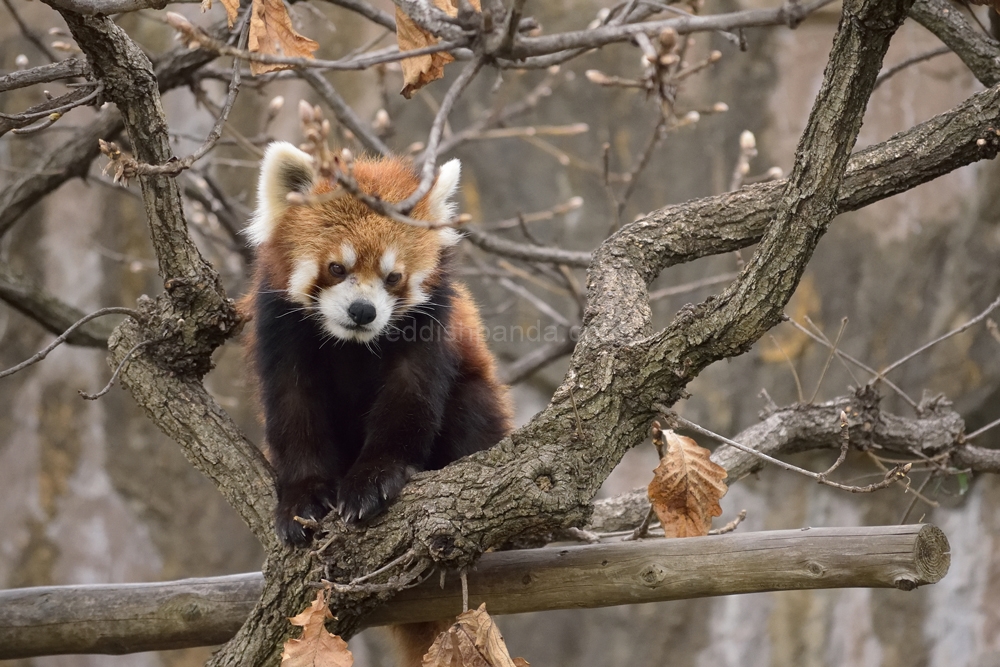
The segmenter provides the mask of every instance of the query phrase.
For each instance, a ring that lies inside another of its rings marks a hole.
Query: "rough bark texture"
[[[468,577],[469,608],[485,603],[492,615],[577,608],[591,608],[768,591],[855,587],[912,589],[941,580],[950,565],[950,549],[945,535],[934,526],[914,524],[902,526],[777,531],[719,536],[521,550],[485,554]],[[123,586],[57,587],[0,591],[0,659],[71,653],[117,654],[216,644],[233,637],[260,595],[264,580],[259,573],[226,577]],[[435,578],[399,594],[365,618],[369,626],[451,619],[463,611],[462,583],[452,575],[442,588]]]
[[[555,421],[531,426],[495,454],[497,462],[519,459],[541,442],[541,466],[503,467],[493,480],[493,460],[485,456],[454,475],[425,476],[408,491],[404,503],[411,505],[426,494],[436,499],[435,513],[472,511],[468,534],[464,525],[434,525],[420,509],[404,510],[421,521],[417,526],[393,514],[371,529],[371,540],[350,532],[348,540],[361,539],[361,547],[335,564],[335,572],[348,576],[365,572],[404,550],[412,533],[421,539],[428,555],[440,555],[444,562],[461,562],[503,536],[502,526],[479,515],[478,501],[488,488],[493,498],[514,498],[506,504],[496,502],[497,513],[509,512],[518,529],[541,529],[581,519],[595,487],[627,448],[644,436],[653,411],[647,400],[671,398],[642,393],[635,397],[596,396],[597,388],[625,389],[636,379],[613,377],[621,369],[635,369],[639,348],[619,346],[619,324],[628,336],[646,336],[659,326],[649,320],[641,306],[634,308],[627,302],[605,319],[592,317],[590,323],[601,324],[602,338],[590,339],[575,361],[595,365],[582,372],[573,371],[546,417]],[[164,430],[179,441],[200,468],[225,487],[224,492],[265,540],[268,535],[270,491],[266,472],[245,441],[193,380],[175,376],[142,353],[128,367],[126,381]],[[963,107],[965,111],[936,119],[939,135],[912,135],[896,138],[910,143],[872,147],[856,154],[850,165],[863,155],[875,165],[894,163],[899,168],[883,172],[885,180],[872,177],[875,171],[866,171],[856,181],[865,203],[904,189],[969,162],[997,154],[997,89],[990,89]],[[303,555],[279,553],[270,558],[268,572],[273,583],[243,638],[247,644],[230,646],[229,663],[241,665],[237,651],[252,647],[245,655],[272,656],[285,627],[283,616],[296,610],[297,599],[306,593],[302,582],[318,577]],[[610,286],[611,268],[620,267],[630,282],[628,297],[640,303],[646,284],[669,260],[670,241],[659,230],[669,229],[683,208],[672,206],[643,219],[615,241],[631,238],[643,252],[608,250],[601,256],[607,281],[595,283],[593,302],[612,301],[623,292],[600,290]],[[733,221],[732,230],[713,231],[720,239],[713,244],[693,236],[676,256],[680,261],[746,246],[760,239],[780,197],[781,185],[750,187],[715,203],[721,206],[705,210],[707,215],[738,213],[747,206],[751,214]],[[147,331],[136,331],[133,324],[121,330],[116,360],[150,329],[180,318],[189,321],[187,306],[158,304],[151,312]],[[470,537],[451,554],[447,539],[436,543],[433,538],[457,532]],[[449,496],[464,475],[475,485],[467,497]],[[840,209],[853,184],[850,167],[839,195]],[[385,537],[398,527],[400,534],[366,553],[379,535]],[[579,404],[583,438],[578,438],[573,400]],[[540,509],[554,512],[549,523],[529,515]],[[641,412],[622,424],[613,423],[614,414]],[[639,254],[656,262],[637,267],[632,261]],[[683,379],[668,379],[665,387],[683,387]],[[942,136],[941,144],[930,142],[930,136]],[[213,417],[207,427],[203,418],[206,411]],[[683,371],[688,378],[697,370],[693,367]],[[913,180],[901,180],[908,173],[917,174]],[[9,209],[4,206],[0,220],[6,219]],[[191,410],[182,407],[193,396]]]

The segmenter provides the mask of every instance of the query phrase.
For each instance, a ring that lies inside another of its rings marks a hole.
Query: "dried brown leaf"
[[[249,52],[290,57],[313,58],[313,52],[319,47],[318,43],[297,33],[292,26],[291,19],[285,6],[283,0],[253,0],[248,46]],[[255,75],[277,70],[287,69],[291,66],[280,64],[270,64],[251,61],[250,66],[251,72]],[[238,0],[227,0],[238,4]]]
[[[423,658],[422,667],[530,667],[529,663],[522,658],[511,659],[499,630],[487,612],[484,603],[476,610],[466,611],[458,616],[455,623],[446,631],[439,635]]]
[[[291,639],[285,642],[282,655],[281,667],[352,667],[353,657],[345,641],[339,637],[328,632],[325,627],[325,622],[333,617],[327,606],[324,591],[320,590],[311,605],[301,613],[289,619],[292,624],[303,628],[302,636],[298,639]]]
[[[404,79],[404,86],[400,92],[408,100],[416,90],[433,81],[443,77],[444,66],[454,61],[453,57],[445,51],[408,58],[401,61]],[[437,44],[440,40],[417,26],[410,17],[397,6],[396,10],[397,40],[400,51],[414,50]],[[433,5],[452,16],[457,16],[457,2],[453,0],[433,0]],[[470,0],[470,4],[480,12],[480,0]]]
[[[654,471],[654,477],[648,488],[648,495],[667,537],[682,537],[707,535],[711,527],[712,517],[722,515],[722,510],[719,501],[729,489],[724,482],[727,475],[726,470],[710,460],[710,451],[702,448],[692,439],[678,435],[672,431],[658,429],[654,436],[663,451],[660,463]]]

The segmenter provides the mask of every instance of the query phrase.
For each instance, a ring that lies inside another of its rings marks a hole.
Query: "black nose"
[[[367,325],[375,319],[376,315],[376,310],[374,305],[367,301],[359,300],[352,303],[348,309],[348,314],[353,321],[358,325]]]

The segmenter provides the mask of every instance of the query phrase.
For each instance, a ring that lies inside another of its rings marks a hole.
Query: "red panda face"
[[[268,148],[262,165],[256,213],[246,232],[258,249],[258,261],[268,273],[271,288],[284,290],[289,299],[298,303],[318,319],[326,333],[340,340],[367,343],[388,332],[403,315],[429,302],[429,293],[438,282],[442,251],[460,239],[453,228],[427,229],[400,223],[376,214],[348,194],[313,204],[289,204],[288,193],[336,194],[336,187],[317,178],[310,157],[289,144],[278,141]],[[420,178],[402,160],[392,158],[375,160],[360,159],[355,162],[354,176],[363,191],[394,203],[403,200],[416,189]],[[410,212],[414,218],[445,223],[453,216],[449,200],[457,185],[461,165],[455,159],[442,166],[431,192]]]

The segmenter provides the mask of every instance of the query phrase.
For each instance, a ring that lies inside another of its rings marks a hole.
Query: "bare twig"
[[[368,54],[335,60],[326,60],[298,57],[278,56],[249,51],[229,45],[211,36],[179,14],[168,11],[164,19],[169,25],[183,34],[186,41],[220,54],[252,62],[286,65],[296,68],[314,68],[328,70],[362,70],[383,63],[395,62],[419,55],[425,55],[452,50],[466,45],[465,42],[444,42],[401,53],[395,45]]]
[[[832,343],[821,332],[817,334],[788,317],[788,322],[792,324],[795,328],[804,333],[815,341],[826,346],[831,349],[835,349]],[[849,362],[869,373],[875,378],[880,374],[871,367],[850,355],[837,349],[835,353],[839,359]],[[902,398],[915,410],[919,409],[918,403],[911,398],[903,390],[886,378],[881,378],[880,381],[884,383]]]
[[[905,478],[911,467],[910,463],[898,465],[887,472],[881,481],[865,486],[856,486],[837,483],[826,479],[824,473],[816,473],[785,462],[758,451],[722,436],[702,427],[671,412],[664,406],[655,406],[670,417],[669,418],[684,427],[728,445],[766,461],[786,470],[798,473],[815,480],[821,484],[853,493],[868,493],[883,489]]]
[[[80,319],[54,340],[48,346],[20,364],[0,372],[0,379],[12,375],[44,359],[57,347],[68,339],[72,333],[88,322],[96,318],[113,314],[127,315],[138,321],[141,315],[134,309],[122,307],[107,307],[89,314]]]
[[[909,58],[883,71],[877,78],[875,84],[875,90],[887,80],[899,72],[911,66],[948,53],[952,53],[952,49],[948,46],[943,46],[925,52]]]
[[[718,529],[709,530],[708,535],[719,535],[729,533],[735,531],[738,526],[746,519],[747,513],[747,509],[742,509],[734,519]]]
[[[1000,419],[998,419],[978,429],[969,435],[965,436],[965,441],[967,442],[972,440],[984,433],[1000,425]]]
[[[156,165],[146,164],[124,155],[114,143],[101,142],[101,150],[110,160],[115,169],[115,181],[128,180],[136,176],[161,174],[168,175],[176,175],[189,168],[211,150],[220,138],[238,94],[241,82],[240,64],[238,60],[233,60],[232,77],[225,102],[212,129],[200,147],[193,153],[181,159],[171,160],[164,164]],[[250,24],[247,20],[240,38],[241,46],[246,42]]]
[[[878,378],[882,379],[888,373],[932,347],[941,342],[953,336],[963,332],[983,320],[991,313],[1000,306],[1000,296],[982,312],[962,325],[929,342],[881,370],[878,374]]]
[[[131,359],[133,354],[153,341],[145,340],[137,343],[126,353],[114,371],[111,377],[105,386],[99,392],[92,394],[79,390],[78,392],[83,399],[90,400],[96,400],[103,396],[109,392],[118,376],[127,362]]]
[[[788,364],[790,369],[796,386],[798,400],[799,404],[804,402],[804,395],[800,379],[796,367],[787,353],[774,336],[769,334],[769,336],[772,342],[782,355]]]
[[[670,297],[689,293],[702,288],[728,283],[735,279],[739,274],[734,272],[730,273],[721,274],[682,284],[659,289],[650,292],[648,298],[651,303],[660,300]]]
[[[831,347],[819,377],[813,393],[809,401],[810,403],[814,402],[818,394],[826,374],[829,368],[830,363],[836,353],[838,346],[848,323],[848,319],[845,317],[841,319],[841,324],[836,337]]]

